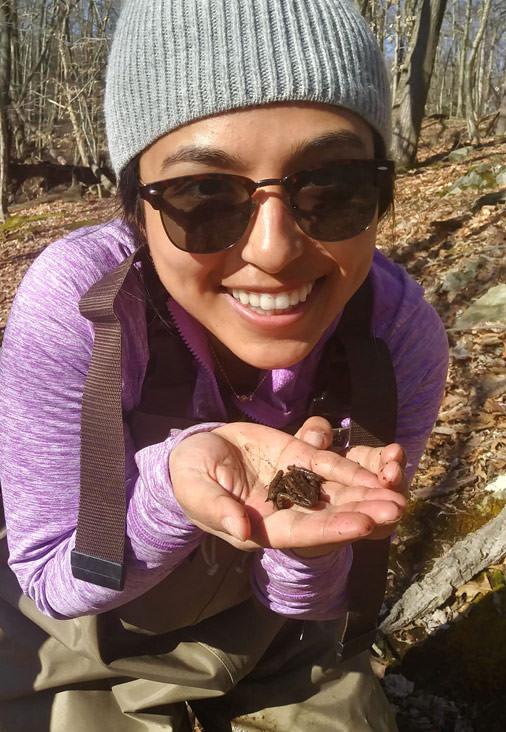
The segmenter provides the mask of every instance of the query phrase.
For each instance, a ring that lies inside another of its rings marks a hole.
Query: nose
[[[270,190],[262,189],[257,191],[254,198],[256,209],[254,213],[248,230],[245,235],[245,241],[241,254],[243,260],[270,274],[277,274],[302,255],[305,245],[305,235],[298,227],[288,205],[279,189],[270,186]]]

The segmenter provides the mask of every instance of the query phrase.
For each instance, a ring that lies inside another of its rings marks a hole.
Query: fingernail
[[[222,520],[222,525],[226,532],[238,539],[242,541],[243,540],[242,529],[242,522],[240,519],[233,517],[224,517]]]
[[[325,442],[325,438],[324,433],[316,431],[307,431],[304,435],[304,441],[314,447],[320,450],[324,446]]]

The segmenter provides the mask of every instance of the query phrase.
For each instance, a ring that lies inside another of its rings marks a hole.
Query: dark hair
[[[147,244],[144,211],[141,199],[138,192],[138,187],[140,179],[139,172],[139,164],[141,152],[124,167],[119,176],[118,185],[118,195],[122,210],[123,219],[132,230],[139,246]],[[390,187],[381,190],[379,204],[379,219],[384,218],[390,209],[394,210],[394,178],[392,178]],[[382,137],[376,131],[372,129],[375,159],[384,159],[386,154],[385,147]]]
[[[123,168],[119,176],[117,189],[117,193],[122,211],[122,217],[124,221],[132,230],[138,246],[147,245],[147,240],[144,211],[142,201],[139,194],[138,188],[140,180],[139,169],[139,162],[142,153],[139,153]]]

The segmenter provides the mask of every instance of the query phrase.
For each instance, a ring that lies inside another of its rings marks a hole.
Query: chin
[[[257,354],[236,354],[242,361],[255,368],[263,370],[271,370],[289,368],[303,360],[312,350],[314,346],[312,345],[303,348],[284,353],[274,355],[273,353]],[[275,350],[274,344],[270,350]]]

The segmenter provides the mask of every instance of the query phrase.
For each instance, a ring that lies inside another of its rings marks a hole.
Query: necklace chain
[[[238,401],[243,403],[252,401],[254,396],[265,381],[270,371],[266,371],[255,387],[254,390],[246,394],[238,394],[234,388],[210,341],[209,342],[209,346],[215,362],[221,374],[226,385],[233,395]]]

